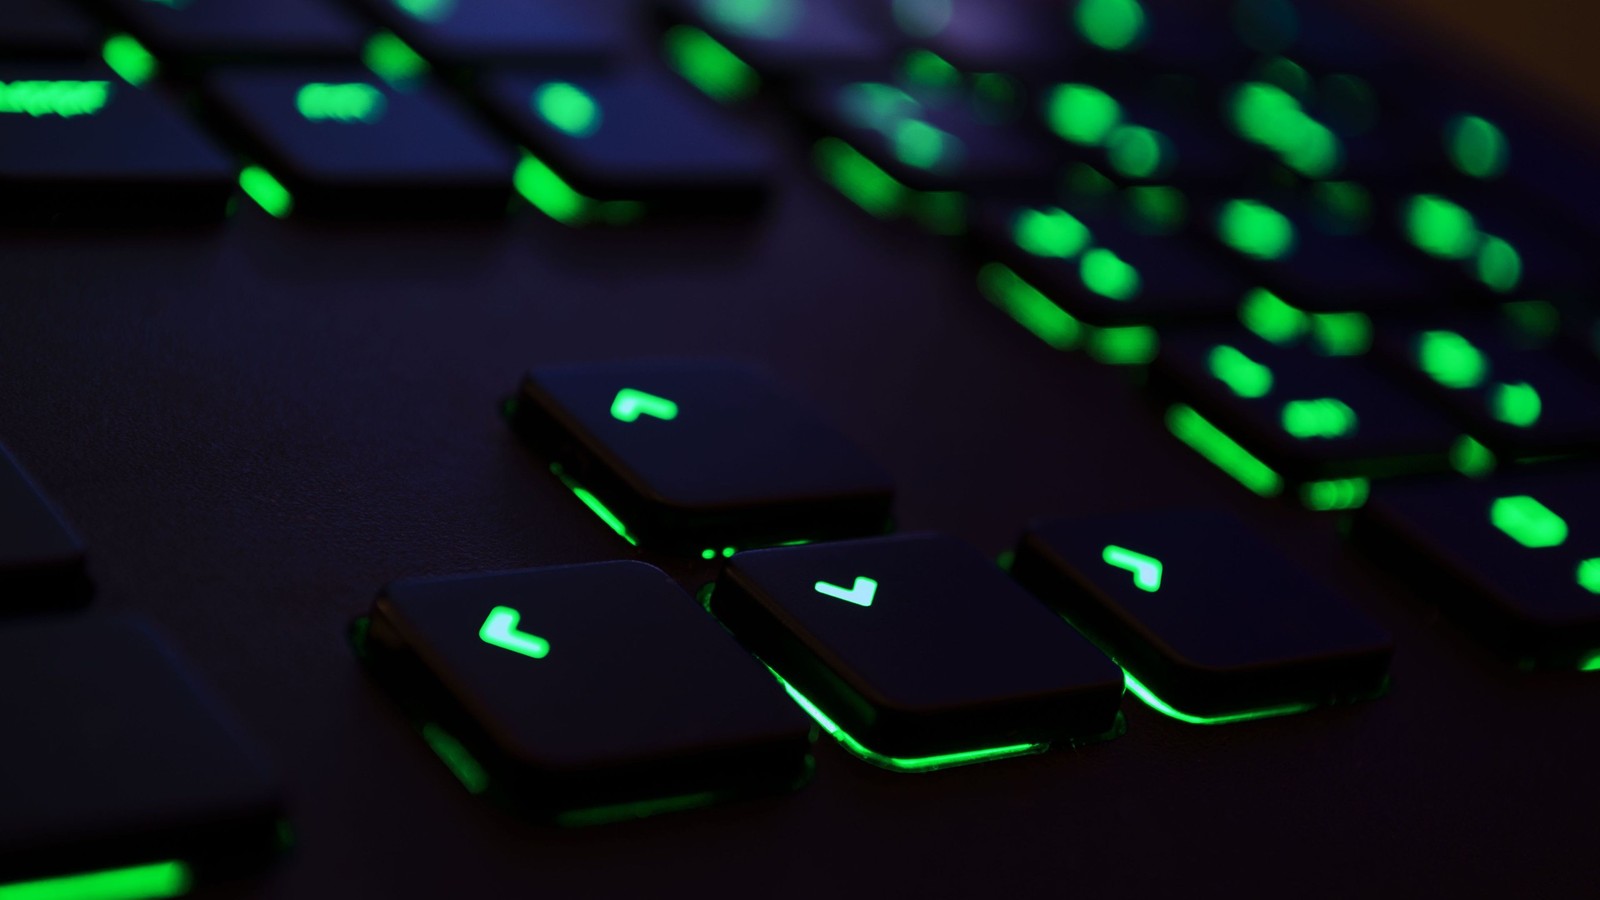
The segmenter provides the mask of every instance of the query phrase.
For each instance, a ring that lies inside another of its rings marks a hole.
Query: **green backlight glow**
[[[1100,145],[1121,121],[1121,111],[1118,102],[1100,89],[1084,84],[1071,83],[1055,86],[1045,100],[1045,117],[1051,130],[1064,140],[1083,145]]]
[[[1013,229],[1014,239],[1020,248],[1036,256],[1065,259],[1075,256],[1089,244],[1091,236],[1088,228],[1070,214],[1055,206],[1041,209],[1026,208],[1017,213]]]
[[[308,121],[358,122],[370,124],[379,120],[385,112],[387,100],[382,91],[370,84],[356,82],[352,83],[308,83],[297,90],[295,102],[297,111]]]
[[[1270,368],[1251,359],[1244,353],[1229,345],[1214,346],[1208,357],[1208,366],[1212,375],[1224,383],[1238,396],[1251,399],[1266,396],[1273,387],[1274,379]]]
[[[1069,350],[1076,346],[1082,335],[1082,328],[1076,319],[1057,306],[1035,288],[1018,276],[1009,268],[999,263],[990,263],[983,266],[978,273],[978,285],[983,294],[1025,328],[1057,350]]]
[[[892,757],[869,749],[841,728],[817,706],[780,675],[768,668],[793,700],[828,734],[834,738],[846,751],[868,763],[897,772],[921,772],[1044,752],[1050,745],[1043,743],[1023,743],[922,757]]]
[[[1219,212],[1217,223],[1219,237],[1227,244],[1239,252],[1258,259],[1273,260],[1285,257],[1292,251],[1295,238],[1293,225],[1283,214],[1263,203],[1251,200],[1236,199],[1225,204]]]
[[[817,593],[863,607],[869,607],[873,604],[878,586],[877,580],[864,576],[857,576],[849,588],[823,581],[814,582],[814,589]]]
[[[780,39],[791,33],[803,14],[804,8],[800,0],[701,0],[697,5],[701,13],[716,24],[717,29],[765,39]]]
[[[620,519],[616,516],[597,498],[568,475],[559,464],[552,463],[550,470],[576,497],[618,535],[631,545],[637,546],[638,542]]]
[[[1271,343],[1282,345],[1291,343],[1306,334],[1311,326],[1307,315],[1284,301],[1271,292],[1257,287],[1247,293],[1240,304],[1239,319],[1243,325],[1258,336]]]
[[[1279,475],[1190,407],[1183,404],[1174,404],[1166,411],[1165,422],[1170,432],[1182,442],[1259,496],[1277,496],[1282,492],[1283,482]]]
[[[1462,335],[1451,331],[1426,331],[1419,336],[1416,353],[1418,363],[1426,374],[1443,386],[1454,389],[1476,388],[1487,377],[1488,363],[1483,354]]]
[[[1307,177],[1321,179],[1333,175],[1341,164],[1343,152],[1340,140],[1330,129],[1304,112],[1296,98],[1279,86],[1262,82],[1250,82],[1237,87],[1230,98],[1228,110],[1234,129],[1245,138],[1273,150],[1285,164]]]
[[[1462,173],[1478,179],[1492,179],[1503,173],[1509,162],[1509,145],[1504,133],[1492,123],[1478,116],[1464,115],[1452,119],[1445,127],[1445,147],[1453,164]]]
[[[1083,37],[1092,44],[1102,49],[1112,51],[1122,51],[1133,47],[1142,37],[1145,21],[1144,11],[1138,0],[1079,0],[1074,17],[1076,28]]]
[[[920,119],[907,119],[896,124],[892,132],[892,143],[896,157],[905,164],[920,169],[950,168],[958,161],[962,151],[961,143],[958,138]]]
[[[420,728],[423,739],[450,771],[471,794],[481,794],[487,789],[489,779],[485,769],[460,742],[437,724],[427,723]]]
[[[399,86],[406,85],[430,71],[429,63],[392,32],[380,30],[372,35],[362,48],[362,62],[373,72],[391,84]]]
[[[1504,293],[1514,290],[1520,282],[1522,273],[1521,257],[1511,244],[1496,236],[1484,234],[1478,247],[1473,268],[1479,280],[1494,291]]]
[[[1540,394],[1530,383],[1498,383],[1490,392],[1488,400],[1491,414],[1498,420],[1518,428],[1529,428],[1536,424],[1541,416],[1542,404]]]
[[[902,70],[907,80],[916,85],[931,88],[951,88],[959,86],[962,80],[961,73],[957,68],[935,53],[924,49],[914,49],[905,54],[902,60]]]
[[[127,34],[115,34],[106,39],[102,47],[102,58],[113,71],[126,82],[137,87],[145,84],[156,75],[158,68],[157,61],[139,41]]]
[[[393,0],[395,6],[403,12],[417,20],[433,23],[440,22],[450,17],[456,9],[456,0]]]
[[[1107,156],[1111,166],[1123,175],[1130,178],[1145,179],[1158,177],[1170,170],[1174,152],[1168,140],[1155,130],[1135,125],[1122,125],[1115,128],[1106,139]]]
[[[1158,350],[1158,338],[1155,330],[1147,326],[1114,326],[1088,329],[1088,353],[1098,361],[1112,365],[1142,365],[1154,359]]]
[[[703,808],[714,804],[725,798],[721,792],[709,791],[656,799],[588,808],[560,813],[554,816],[554,823],[562,827],[585,827],[641,819],[660,814]]]
[[[250,165],[241,170],[238,181],[243,192],[269,214],[278,218],[286,217],[293,210],[293,199],[288,190],[270,173],[258,166]]]
[[[845,196],[865,211],[878,218],[890,218],[902,213],[908,204],[911,191],[848,144],[836,138],[820,139],[814,146],[814,159],[825,179]]]
[[[190,890],[193,882],[192,872],[186,864],[176,861],[167,861],[0,885],[0,900],[155,900],[182,896]]]
[[[1425,194],[1413,196],[1407,203],[1404,212],[1404,226],[1409,239],[1416,247],[1433,256],[1450,259],[1464,259],[1471,256],[1479,241],[1479,233],[1472,215],[1460,205],[1437,195]]]
[[[541,659],[548,655],[550,648],[548,641],[541,637],[518,629],[521,613],[512,607],[495,606],[480,627],[479,636],[483,642],[535,659]]]
[[[1568,534],[1568,528],[1564,520],[1533,497],[1524,495],[1497,498],[1490,507],[1490,521],[1497,528],[1523,546],[1529,548],[1545,548],[1559,546],[1565,542]]]
[[[1370,317],[1360,312],[1320,313],[1310,315],[1312,335],[1319,351],[1329,356],[1352,356],[1364,354],[1370,348],[1372,331]]]
[[[704,93],[721,102],[737,102],[753,96],[760,87],[760,80],[755,70],[723,45],[700,29],[679,25],[668,30],[663,37],[664,52],[670,66],[688,81]]]
[[[1349,478],[1319,481],[1303,484],[1300,489],[1300,495],[1303,505],[1314,511],[1331,511],[1355,509],[1365,504],[1369,493],[1369,484],[1366,478]]]
[[[1595,671],[1600,670],[1600,650],[1588,656],[1580,664],[1579,671]]]
[[[1451,447],[1449,456],[1451,467],[1469,477],[1480,478],[1491,473],[1496,465],[1496,457],[1489,449],[1473,438],[1463,434]]]
[[[0,114],[25,114],[33,117],[54,116],[65,118],[96,114],[104,108],[110,96],[110,83],[103,80],[18,80],[8,83],[0,82]]]
[[[535,89],[531,98],[532,107],[543,120],[558,130],[573,137],[586,138],[595,133],[601,125],[602,115],[600,107],[588,92],[574,84],[567,82],[548,82]]]
[[[1102,560],[1109,565],[1132,573],[1134,586],[1146,592],[1157,592],[1161,587],[1164,568],[1160,560],[1148,555],[1114,545],[1103,547]]]
[[[564,224],[577,226],[593,221],[600,221],[612,224],[624,224],[638,218],[645,211],[641,204],[631,201],[597,201],[580,194],[543,161],[524,150],[524,154],[513,173],[513,184],[518,193],[541,212]]]
[[[1337,398],[1318,398],[1306,400],[1295,400],[1287,402],[1282,409],[1281,421],[1283,429],[1292,436],[1302,439],[1335,439],[1349,436],[1356,431],[1357,417],[1353,409]]]
[[[1159,698],[1130,672],[1124,669],[1125,683],[1127,690],[1152,709],[1164,715],[1190,724],[1205,725],[1218,725],[1301,713],[1314,709],[1315,703],[1295,703],[1249,711],[1213,716],[1197,716],[1179,711]]]
[[[679,413],[678,405],[672,400],[631,388],[624,387],[614,397],[609,413],[617,420],[630,423],[639,419],[641,415],[667,421],[675,419]]]
[[[1580,562],[1576,568],[1575,579],[1580,586],[1591,593],[1600,594],[1600,558],[1590,558]],[[1600,661],[1600,654],[1596,654],[1590,661]],[[1586,666],[1584,670],[1592,670]]]
[[[1113,300],[1126,301],[1135,298],[1141,289],[1141,278],[1136,268],[1120,259],[1109,249],[1098,247],[1084,253],[1080,262],[1080,278],[1090,291]]]

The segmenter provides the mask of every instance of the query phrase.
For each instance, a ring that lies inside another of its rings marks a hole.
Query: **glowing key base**
[[[618,535],[634,546],[638,546],[638,541],[621,520],[594,495],[565,473],[564,469],[557,463],[552,463],[550,467],[551,473],[588,508]]]
[[[1225,724],[1302,713],[1316,708],[1317,704],[1308,702],[1283,705],[1214,716],[1196,716],[1178,710],[1162,700],[1131,673],[1124,669],[1126,688],[1147,706],[1164,715],[1190,724],[1207,725]]]
[[[177,861],[162,862],[0,885],[0,900],[155,900],[180,896],[188,892],[194,879],[187,864]]]

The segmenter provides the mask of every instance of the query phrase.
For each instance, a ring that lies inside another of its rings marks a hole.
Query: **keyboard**
[[[1596,798],[1588,724],[1600,687],[1600,361],[1597,172],[1580,126],[1384,11],[1309,0],[346,0],[19,0],[0,24],[0,398],[0,721],[0,898],[663,895],[999,896],[1020,893],[1583,896],[1600,874],[1585,840]]]

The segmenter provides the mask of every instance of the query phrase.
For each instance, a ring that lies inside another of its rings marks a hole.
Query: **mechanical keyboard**
[[[1600,658],[1600,265],[1600,171],[1577,127],[1383,10],[1292,0],[17,0],[0,23],[0,530],[0,722],[0,900],[685,895],[1000,896],[1011,893],[1587,896],[1600,873],[1585,839],[1600,791],[1588,756]]]

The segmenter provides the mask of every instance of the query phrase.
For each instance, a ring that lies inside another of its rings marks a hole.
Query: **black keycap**
[[[252,0],[184,0],[178,3],[155,0],[105,0],[109,8],[155,56],[183,67],[233,61],[263,62],[304,60],[353,59],[360,55],[365,34],[363,24],[339,5],[322,0],[276,0],[268,5]]]
[[[1118,725],[1122,673],[1080,635],[1022,590],[976,550],[952,538],[934,535],[906,535],[740,553],[728,565],[711,596],[710,609],[744,643],[864,750],[868,759],[908,769],[925,757],[1045,743],[1067,743],[1109,735]]]
[[[358,67],[305,70],[219,70],[206,81],[207,96],[258,164],[285,188],[291,201],[272,189],[253,191],[248,175],[241,183],[269,212],[336,218],[496,217],[504,215],[510,200],[515,155],[436,86],[421,83],[406,91],[395,90]]]
[[[1137,680],[1154,708],[1190,721],[1245,718],[1370,697],[1384,688],[1392,646],[1385,630],[1289,562],[1235,518],[1211,512],[1169,511],[1043,522],[1030,528],[1017,548],[1013,576],[1089,636]]]
[[[6,4],[5,16],[0,21],[0,53],[9,59],[28,57],[64,57],[87,58],[98,48],[102,30],[75,5],[67,0],[13,0]]]
[[[217,701],[198,685],[171,649],[142,624],[120,620],[74,621],[11,626],[0,631],[0,677],[10,688],[0,694],[0,715],[10,735],[0,753],[0,884],[132,866],[159,866],[145,876],[164,884],[183,884],[209,869],[262,859],[278,846],[282,807],[277,779]]]
[[[222,218],[233,187],[235,170],[228,160],[160,94],[128,86],[100,66],[10,66],[0,68],[0,220],[18,224],[147,223],[191,222]]]
[[[436,64],[451,67],[491,63],[527,63],[566,67],[602,65],[615,53],[614,37],[580,6],[565,5],[553,0],[362,0],[362,4],[418,53]]]
[[[766,195],[770,153],[759,140],[712,103],[661,73],[641,69],[604,75],[497,75],[487,78],[483,93],[492,110],[532,153],[518,170],[518,190],[536,206],[558,220],[576,223],[617,210],[620,216],[632,216],[640,210],[695,213],[746,211],[759,205]]]
[[[79,539],[6,449],[0,445],[0,613],[56,606],[78,605],[90,599],[91,587],[84,570],[84,549]]]
[[[973,226],[974,235],[986,249],[1073,316],[1097,325],[1142,323],[1229,317],[1252,284],[1184,234],[1151,234],[1138,231],[1114,216],[1075,214],[1052,205],[985,204]],[[1181,204],[1182,194],[1171,188],[1144,188],[1169,192]]]
[[[1592,365],[1569,356],[1565,348],[1522,341],[1491,322],[1459,318],[1438,324],[1381,329],[1376,345],[1383,359],[1407,374],[1412,383],[1453,416],[1467,432],[1495,452],[1515,458],[1600,448],[1600,377]]]
[[[513,402],[512,425],[524,438],[608,507],[630,538],[693,551],[867,534],[885,530],[893,489],[886,473],[845,439],[755,371],[729,363],[708,361],[619,363],[542,369],[528,374]]]
[[[748,69],[786,85],[824,73],[844,75],[871,72],[888,62],[891,54],[888,44],[859,18],[854,0],[798,0],[794,2],[730,4],[724,0],[668,0],[662,4],[662,15],[668,26],[663,38],[663,50],[673,66],[719,99],[742,99],[753,94],[760,84]]]
[[[1065,72],[1082,65],[1084,53],[1071,45],[1071,32],[1059,4],[1015,3],[994,3],[987,0],[901,0],[860,4],[882,28],[890,30],[899,44],[927,51],[964,73],[1000,73],[1034,78]]]
[[[774,679],[665,574],[640,562],[615,562],[511,572],[411,580],[390,584],[377,599],[365,635],[357,639],[371,668],[421,724],[423,735],[466,786],[531,815],[570,824],[706,804],[741,795],[796,787],[808,774],[811,726]]]
[[[1454,478],[1379,486],[1370,505],[1357,517],[1353,536],[1359,545],[1401,575],[1425,598],[1459,619],[1483,642],[1526,667],[1600,669],[1600,474],[1592,468],[1563,466],[1506,472],[1481,480]]]
[[[1356,481],[1337,488],[1326,482],[1442,469],[1458,432],[1435,410],[1388,380],[1365,356],[1319,356],[1308,350],[1275,346],[1241,331],[1179,334],[1165,339],[1152,373],[1158,386],[1178,402],[1168,409],[1167,424],[1173,433],[1258,493],[1276,496],[1288,485],[1300,484],[1301,498],[1314,507],[1358,505],[1366,486]]]

